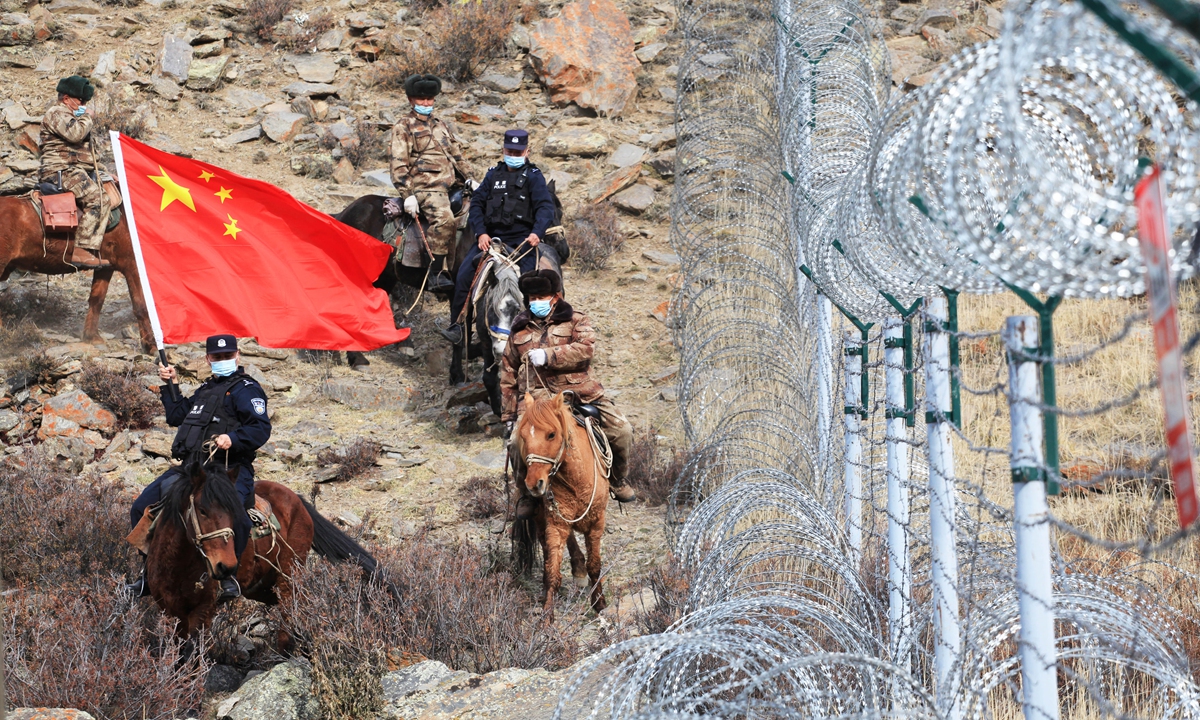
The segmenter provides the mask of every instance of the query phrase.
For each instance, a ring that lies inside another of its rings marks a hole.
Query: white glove
[[[480,183],[472,179],[467,179],[467,185],[472,192],[476,191],[480,185]]]
[[[416,218],[419,212],[419,206],[417,198],[415,196],[410,196],[405,199],[403,205],[405,212]]]
[[[528,360],[533,366],[540,367],[545,365],[547,361],[547,355],[544,349],[539,348],[531,350],[528,354]]]

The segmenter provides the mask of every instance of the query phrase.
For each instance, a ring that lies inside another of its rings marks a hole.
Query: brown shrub
[[[61,321],[71,315],[74,306],[66,296],[43,286],[37,286],[32,288],[12,288],[0,295],[0,318],[5,324],[25,322],[31,322],[40,326]]]
[[[5,376],[11,390],[20,390],[51,382],[53,372],[58,366],[59,362],[43,353],[39,352],[18,356],[5,365]]]
[[[243,14],[243,18],[253,33],[263,40],[272,40],[274,26],[281,21],[284,15],[291,11],[294,5],[294,0],[250,0]]]
[[[137,112],[132,104],[110,101],[96,104],[93,126],[93,131],[97,137],[108,139],[108,131],[115,130],[131,138],[139,138],[146,134],[148,128],[145,115]],[[106,156],[111,153],[106,144]]]
[[[47,457],[35,448],[0,463],[0,556],[3,560],[3,576],[5,580],[45,585],[95,574],[121,572],[131,567],[133,551],[123,540],[129,526],[129,512],[121,483],[96,476],[79,476],[55,467]]]
[[[682,617],[687,602],[691,579],[671,557],[667,562],[655,566],[647,576],[645,584],[653,593],[656,601],[653,608],[636,608],[635,613],[635,621],[641,634],[646,635],[662,633]]]
[[[150,428],[153,418],[161,412],[161,402],[130,372],[118,372],[96,363],[89,363],[84,369],[80,378],[80,387],[90,397],[113,412],[117,418],[119,427],[141,429]]]
[[[680,450],[668,450],[664,452],[658,445],[658,430],[648,426],[639,431],[635,431],[628,461],[628,481],[646,503],[651,506],[661,506],[669,501],[686,466],[686,453]]]
[[[345,157],[357,167],[362,167],[371,161],[384,159],[388,152],[388,135],[379,129],[375,124],[360,121],[356,127],[356,140],[342,145]]]
[[[336,26],[336,19],[329,11],[322,11],[310,16],[300,27],[300,31],[293,34],[280,36],[272,33],[272,38],[282,47],[297,53],[310,52],[315,49],[316,43],[320,36]]]
[[[507,502],[502,482],[493,476],[480,475],[469,478],[463,489],[463,498],[461,507],[464,518],[474,520],[480,520],[499,516],[505,513]]]
[[[208,665],[202,651],[186,661],[184,644],[174,638],[173,626],[152,603],[141,603],[123,594],[112,579],[96,576],[51,589],[22,587],[7,596],[4,616],[7,648],[4,670],[9,703],[25,707],[66,707],[82,709],[102,720],[168,719],[198,714]]]
[[[589,203],[582,206],[571,220],[568,232],[568,236],[571,247],[571,264],[583,272],[595,272],[603,268],[611,256],[623,246],[625,239],[617,212],[609,202],[593,204]]]
[[[27,349],[39,347],[44,343],[44,338],[35,324],[26,319],[16,323],[9,323],[0,329],[0,346],[10,349]]]
[[[313,660],[314,682],[325,718],[371,717],[378,709],[380,676],[386,671],[385,653],[393,649],[417,653],[455,668],[484,673],[507,667],[560,669],[576,661],[583,606],[560,609],[554,622],[543,627],[540,613],[529,613],[535,599],[507,574],[487,562],[490,553],[474,545],[442,546],[422,532],[400,548],[376,553],[382,572],[364,584],[359,569],[316,561],[298,574],[295,598],[285,610],[285,627],[297,640],[299,648]],[[400,601],[389,593],[380,575],[399,588]]]
[[[426,15],[422,28],[425,33],[418,41],[401,41],[393,57],[375,65],[371,76],[372,82],[392,88],[402,88],[406,78],[413,73],[430,73],[457,81],[472,80],[483,63],[502,55],[511,30],[513,16],[517,8],[516,0],[473,0],[469,2],[441,2]]]
[[[363,438],[356,438],[342,450],[330,448],[318,452],[317,459],[318,464],[324,466],[338,465],[339,471],[336,480],[347,481],[363,474],[372,468],[381,451],[379,444]]]

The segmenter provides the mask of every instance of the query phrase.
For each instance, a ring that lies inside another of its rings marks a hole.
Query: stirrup
[[[233,600],[241,597],[241,589],[235,577],[232,576],[219,581],[220,591],[217,598],[217,603],[219,604]]]
[[[443,329],[439,329],[439,333],[449,342],[453,345],[461,345],[463,341],[463,329],[461,324],[454,323]]]
[[[611,497],[621,503],[626,503],[631,502],[637,499],[636,494],[632,488],[623,484],[618,486],[610,486],[610,493]]]
[[[124,585],[125,591],[135,599],[139,599],[150,595],[144,568],[138,578],[132,582]]]

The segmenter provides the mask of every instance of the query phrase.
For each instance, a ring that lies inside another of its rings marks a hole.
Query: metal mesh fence
[[[684,616],[664,633],[617,643],[582,665],[560,708],[594,675],[603,681],[586,699],[593,718],[1200,717],[1197,550],[1175,518],[1153,331],[1150,325],[1134,188],[1151,164],[1159,168],[1170,227],[1168,271],[1179,284],[1184,364],[1195,366],[1200,292],[1190,280],[1200,208],[1195,107],[1152,66],[1078,3],[1010,2],[1001,38],[954,55],[919,91],[893,97],[886,51],[869,12],[852,0],[681,2],[685,52],[679,66],[678,142],[672,237],[684,269],[671,314],[681,355],[679,397],[691,458],[667,514],[676,559],[691,581]],[[1196,66],[1196,45],[1145,13],[1146,34],[1187,65]]]

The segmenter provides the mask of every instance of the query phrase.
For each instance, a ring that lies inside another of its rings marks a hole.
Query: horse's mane
[[[493,297],[499,298],[510,297],[516,297],[519,303],[522,294],[519,288],[519,277],[517,271],[511,267],[502,263],[498,263],[494,272],[495,284],[495,288],[499,293]]]
[[[567,429],[565,414],[557,404],[555,397],[543,400],[536,400],[530,405],[525,408],[525,412],[531,422],[540,427],[553,426],[559,429],[565,433]]]
[[[192,492],[193,484],[192,479],[198,474],[204,474],[200,493],[196,500],[197,509],[208,509],[214,506],[233,517],[242,510],[242,502],[233,483],[222,466],[215,464],[202,465],[195,463],[186,465],[181,468],[181,475],[170,486],[163,499],[163,510],[165,515],[177,524],[182,525],[182,517],[189,507],[189,498]]]

